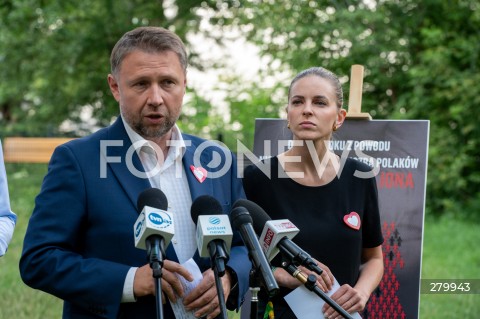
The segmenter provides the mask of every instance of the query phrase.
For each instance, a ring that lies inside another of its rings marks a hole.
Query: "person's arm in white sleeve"
[[[135,302],[136,300],[134,293],[134,286],[133,288],[134,279],[136,271],[139,268],[135,267],[133,267],[129,269],[129,270],[126,277],[123,290],[121,302],[124,303],[131,302]]]
[[[11,211],[9,197],[8,187],[5,167],[4,164],[2,148],[1,141],[0,143],[0,256],[3,256],[7,250],[9,244],[13,235],[13,233],[16,221],[16,215]]]

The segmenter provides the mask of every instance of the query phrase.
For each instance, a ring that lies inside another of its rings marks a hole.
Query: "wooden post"
[[[371,120],[372,118],[370,114],[365,112],[361,113],[361,108],[363,88],[364,67],[361,65],[352,65],[351,71],[350,82],[349,101],[346,119],[350,119]]]

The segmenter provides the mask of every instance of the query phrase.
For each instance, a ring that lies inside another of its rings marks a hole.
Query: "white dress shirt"
[[[193,256],[197,248],[195,234],[195,225],[191,217],[190,209],[192,202],[189,186],[185,175],[186,173],[182,163],[182,158],[186,149],[185,141],[183,139],[179,128],[175,125],[173,129],[172,136],[167,154],[165,160],[163,153],[157,145],[150,141],[146,140],[133,130],[122,118],[127,133],[133,145],[135,145],[137,153],[144,167],[151,186],[160,189],[165,194],[168,200],[168,210],[174,217],[175,234],[172,239],[172,243],[180,263],[185,262]],[[133,281],[136,269],[134,266],[127,275],[122,302],[130,302],[135,300],[133,294]]]

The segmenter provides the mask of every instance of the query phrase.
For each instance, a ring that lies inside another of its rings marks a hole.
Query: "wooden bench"
[[[12,163],[48,163],[55,148],[59,145],[71,140],[73,138],[54,138],[32,137],[7,137],[2,141],[3,149],[4,161]]]

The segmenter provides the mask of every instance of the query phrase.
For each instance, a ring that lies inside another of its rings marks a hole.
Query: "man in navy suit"
[[[214,275],[208,258],[200,258],[196,248],[195,225],[190,215],[191,202],[201,195],[211,195],[219,201],[225,213],[229,213],[233,203],[244,195],[232,153],[216,144],[190,135],[182,134],[175,124],[179,117],[186,88],[187,55],[182,41],[173,33],[163,28],[141,27],[126,33],[116,44],[111,55],[111,73],[107,77],[112,94],[119,104],[121,116],[111,125],[87,137],[77,139],[57,147],[53,155],[26,232],[20,266],[21,277],[27,285],[64,299],[63,318],[155,318],[155,284],[150,266],[146,261],[146,252],[134,247],[133,226],[138,216],[136,205],[139,194],[149,187],[159,188],[166,194],[169,204],[168,210],[175,217],[175,234],[167,250],[162,272],[162,287],[165,318],[175,318],[168,300],[175,301],[181,295],[186,310],[194,310],[196,317],[214,318],[221,314]],[[239,236],[235,233],[225,276],[220,277],[229,309],[238,308],[248,287],[248,277],[251,266],[247,250]],[[203,273],[203,279],[189,294],[185,294],[178,276],[190,281],[194,278],[182,264],[192,258]]]

